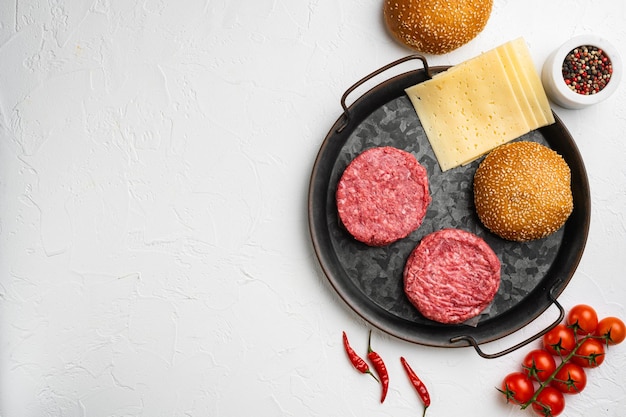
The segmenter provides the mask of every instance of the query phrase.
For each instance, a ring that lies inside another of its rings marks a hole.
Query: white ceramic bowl
[[[604,100],[614,93],[618,86],[623,72],[621,58],[616,48],[607,40],[595,35],[588,34],[577,36],[564,43],[548,57],[542,69],[542,82],[545,90],[548,96],[553,102],[562,107],[572,109],[580,109],[600,102]],[[562,66],[565,59],[569,52],[580,46],[594,46],[602,50],[606,56],[610,59],[613,70],[610,80],[603,89],[594,94],[586,95],[580,94],[570,89],[565,82],[562,73]]]

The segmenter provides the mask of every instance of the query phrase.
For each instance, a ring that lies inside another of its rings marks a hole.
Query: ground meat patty
[[[404,280],[405,292],[412,304],[428,319],[447,324],[460,323],[478,315],[491,303],[500,285],[500,261],[489,245],[481,238],[469,232],[458,229],[444,229],[426,236],[408,257],[404,272]]]
[[[366,150],[355,158],[345,170],[338,184],[336,199],[339,217],[348,232],[358,240],[371,246],[383,246],[405,237],[421,225],[431,199],[429,192],[427,172],[412,154],[393,147],[378,147]]]

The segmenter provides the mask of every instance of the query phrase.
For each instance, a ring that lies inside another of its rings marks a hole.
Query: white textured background
[[[309,175],[321,141],[340,114],[339,97],[355,80],[410,52],[392,41],[382,26],[380,0],[3,0],[0,4],[0,415],[4,417],[197,416],[416,416],[422,407],[403,374],[397,357],[405,355],[430,387],[433,400],[430,416],[531,416],[503,403],[494,388],[506,373],[517,369],[526,349],[496,360],[480,359],[472,349],[436,349],[409,344],[375,331],[373,343],[387,361],[392,380],[388,400],[380,406],[377,384],[350,368],[341,346],[341,330],[346,330],[356,348],[364,349],[369,327],[336,297],[319,268],[308,236],[306,198]],[[586,163],[592,192],[592,222],[587,248],[577,272],[559,300],[568,308],[579,302],[591,303],[601,315],[626,316],[626,135],[626,89],[623,85],[609,101],[582,111],[555,109],[575,138]],[[448,55],[428,58],[432,66],[454,64],[521,35],[528,41],[538,70],[549,52],[573,35],[592,32],[610,39],[626,57],[626,7],[624,1],[497,0],[485,31],[471,43]],[[623,416],[626,411],[626,346],[612,348],[601,368],[589,372],[589,385],[581,395],[569,398],[565,416]],[[556,317],[551,308],[541,318],[514,335],[484,348],[493,352],[533,333]]]

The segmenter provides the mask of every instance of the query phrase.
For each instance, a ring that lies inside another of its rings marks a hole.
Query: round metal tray
[[[392,335],[410,342],[437,347],[453,347],[474,346],[483,357],[497,357],[536,339],[549,328],[513,348],[495,355],[484,355],[477,346],[504,337],[527,325],[555,302],[562,315],[550,328],[563,318],[563,308],[555,301],[573,276],[586,244],[590,220],[590,197],[588,181],[583,161],[569,132],[555,114],[556,123],[529,133],[518,139],[535,141],[549,146],[564,157],[571,169],[574,211],[562,229],[547,238],[525,243],[506,241],[490,233],[478,220],[473,205],[472,187],[473,175],[481,160],[442,173],[418,118],[404,90],[428,79],[437,72],[445,71],[448,67],[429,67],[423,55],[413,55],[391,63],[365,77],[347,90],[340,101],[344,111],[326,136],[315,161],[310,181],[308,206],[309,226],[314,248],[323,271],[338,294],[355,312],[371,324]],[[406,238],[382,248],[369,247],[353,239],[341,226],[337,214],[335,195],[338,179],[349,162],[363,150],[377,146],[392,146],[411,152],[428,171],[432,202],[421,227]],[[424,235],[447,227],[455,227],[470,231],[484,238],[499,256],[502,264],[502,277],[500,288],[491,306],[472,322],[455,325],[440,324],[424,318],[410,303],[404,294],[402,273],[408,255]],[[347,106],[346,98],[361,85],[394,66],[413,59],[421,60],[425,68],[403,73],[380,83]]]

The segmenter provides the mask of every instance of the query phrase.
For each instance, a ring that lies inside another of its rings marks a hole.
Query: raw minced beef
[[[407,236],[421,225],[431,200],[429,192],[427,171],[411,153],[392,147],[378,147],[369,149],[359,155],[348,165],[339,181],[336,196],[338,214],[343,225],[354,238],[370,246],[384,246]]]
[[[501,265],[498,257],[485,241],[472,233],[458,229],[444,229],[430,234],[423,238],[409,256],[404,269],[404,286],[407,297],[423,316],[431,320],[448,324],[461,323],[480,314],[492,301],[496,294],[500,285]]]

